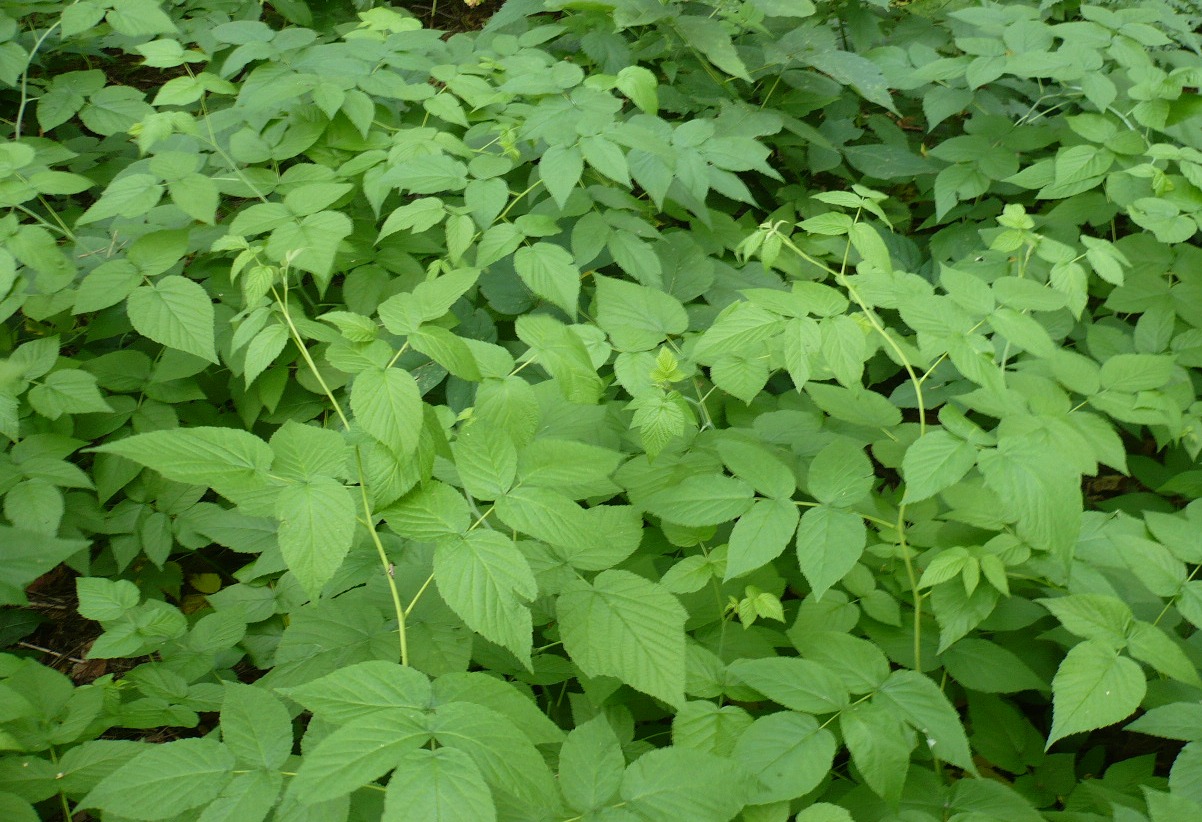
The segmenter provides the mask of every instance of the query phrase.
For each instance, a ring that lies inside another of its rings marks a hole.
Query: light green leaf
[[[303,758],[291,788],[302,803],[309,804],[342,796],[378,779],[401,762],[405,754],[426,744],[431,736],[426,716],[419,711],[398,707],[386,712],[379,712],[350,722],[327,735]]]
[[[745,684],[777,703],[792,710],[815,714],[833,713],[841,710],[849,704],[848,690],[839,677],[823,665],[814,661],[790,657],[768,657],[770,658],[736,660],[728,666],[728,670]]]
[[[257,769],[239,773],[229,782],[218,797],[202,812],[197,822],[257,822],[266,818],[279,799],[284,780],[280,772]]]
[[[477,766],[467,754],[453,748],[444,747],[433,750],[419,748],[406,751],[401,755],[387,788],[382,822],[408,822],[413,819],[434,822],[493,822],[496,818],[496,810],[492,795]]]
[[[326,675],[298,686],[279,689],[290,699],[294,700],[322,719],[337,725],[342,725],[402,709],[423,710],[431,704],[432,692],[430,680],[416,669],[381,660],[371,660],[340,668]]]
[[[135,217],[147,213],[159,202],[163,193],[163,186],[155,176],[148,174],[128,174],[113,181],[102,194],[75,222],[79,226],[116,216],[127,217]]]
[[[921,501],[957,483],[976,464],[977,450],[972,445],[941,430],[933,430],[919,438],[907,448],[902,463],[902,473],[907,485],[902,501],[909,503]]]
[[[62,492],[52,484],[44,480],[35,478],[19,482],[10,489],[4,497],[3,510],[10,523],[17,528],[51,536],[57,533],[64,511],[65,505]]]
[[[348,461],[351,454],[348,444],[340,432],[288,420],[273,434],[270,444],[273,454],[272,473],[279,476],[302,481],[320,477],[349,478]]]
[[[100,393],[93,375],[81,370],[60,370],[51,373],[29,391],[28,398],[35,411],[50,419],[57,419],[64,414],[113,412],[112,408]]]
[[[778,455],[764,445],[756,441],[725,437],[718,442],[717,451],[729,470],[737,477],[752,485],[756,491],[768,497],[783,500],[788,500],[796,489],[796,479],[792,471]]]
[[[570,807],[582,813],[599,808],[609,802],[619,791],[626,764],[619,741],[605,715],[601,714],[578,726],[569,733],[560,751],[559,768],[559,781],[561,789]]]
[[[419,234],[440,223],[447,214],[441,200],[431,197],[424,197],[395,209],[385,221],[376,239],[377,243],[386,237],[401,230],[409,230],[415,234]]]
[[[264,688],[227,681],[220,716],[220,726],[224,743],[243,765],[271,769],[279,769],[291,753],[293,745],[292,721],[284,704]]]
[[[532,643],[532,618],[527,603],[535,598],[539,590],[525,557],[510,538],[497,531],[472,531],[460,539],[440,541],[434,556],[434,576],[441,596],[472,630],[508,649],[529,669]]]
[[[703,16],[681,15],[675,18],[675,24],[686,44],[701,53],[715,66],[727,74],[750,82],[751,78],[745,65],[739,56],[731,40],[731,36],[719,20]]]
[[[856,767],[872,790],[886,800],[896,802],[900,800],[914,743],[914,733],[904,726],[898,714],[875,701],[860,702],[844,710],[839,716],[840,730]]]
[[[649,512],[670,522],[689,527],[696,527],[721,524],[744,514],[752,505],[754,494],[753,488],[742,480],[719,474],[703,474],[688,477],[679,483],[649,496],[644,503]]]
[[[732,758],[759,779],[760,787],[752,792],[748,802],[758,805],[794,799],[807,793],[819,785],[829,772],[836,749],[835,738],[812,717],[804,714],[784,711],[765,715],[757,719],[745,730],[736,743]]]
[[[984,693],[1011,693],[1026,690],[1046,691],[1048,686],[1018,655],[985,639],[966,637],[957,642],[941,654],[941,658],[949,674],[966,688]]]
[[[827,590],[846,575],[857,563],[866,545],[867,531],[859,514],[823,505],[807,509],[801,517],[797,532],[796,544],[799,566],[813,590],[813,595],[820,599]]]
[[[280,521],[278,536],[280,550],[288,567],[309,595],[316,598],[323,586],[333,577],[352,544],[356,523],[355,501],[350,492],[341,482],[329,477],[318,476],[301,484],[287,486],[280,492],[275,511]]]
[[[532,245],[518,249],[513,256],[514,267],[522,281],[538,296],[561,308],[571,319],[576,317],[581,275],[573,260],[572,256],[566,249],[551,243],[539,242]]]
[[[644,113],[653,115],[657,113],[658,109],[657,80],[653,72],[643,66],[627,66],[620,70],[616,78],[616,86],[624,94]]]
[[[1100,379],[1102,389],[1125,392],[1135,392],[1162,388],[1170,382],[1175,366],[1174,358],[1166,355],[1138,354],[1117,354],[1106,359],[1102,364]]]
[[[996,493],[1018,518],[1017,534],[1039,549],[1060,553],[1067,552],[1075,543],[1080,531],[1082,508],[1079,474],[1054,451],[1046,448],[1033,436],[1001,438],[996,449],[986,449],[979,454],[978,463],[987,487]]]
[[[477,421],[464,427],[452,447],[457,473],[466,491],[476,499],[493,500],[505,495],[513,485],[518,470],[518,453],[509,437],[489,424]]]
[[[684,703],[685,612],[675,597],[658,585],[627,571],[607,569],[590,582],[575,580],[563,591],[556,604],[564,648],[587,676],[610,675],[675,707]]]
[[[235,763],[233,754],[224,746],[211,739],[184,739],[151,746],[101,781],[80,803],[80,808],[98,808],[106,813],[141,820],[168,819],[209,802],[216,797],[230,780]]]
[[[1133,722],[1125,726],[1125,730],[1171,739],[1186,741],[1195,741],[1202,740],[1202,702],[1177,702],[1155,707],[1150,709]]]
[[[798,525],[799,513],[796,506],[789,500],[772,499],[768,500],[757,500],[748,511],[739,518],[730,534],[725,579],[729,580],[762,567],[778,557],[786,548]]]
[[[465,533],[472,520],[471,512],[461,493],[450,486],[437,481],[433,481],[415,490],[397,503],[380,512],[393,531],[411,539],[426,542],[435,542],[441,539]]]
[[[679,300],[660,290],[608,277],[598,275],[594,277],[597,298],[596,322],[609,336],[618,351],[646,351],[655,348],[669,336],[682,334],[688,327],[688,317]]]
[[[734,767],[729,759],[686,748],[671,747],[649,751],[628,767],[623,778],[620,795],[637,817],[648,822],[725,822],[733,818],[743,807],[753,790],[754,778],[742,768]]]
[[[889,705],[924,738],[934,756],[974,774],[976,770],[960,718],[949,700],[932,680],[918,671],[900,670],[893,672],[881,686],[879,694],[874,699]]]
[[[162,34],[169,34],[177,31],[176,26],[155,0],[122,0],[121,5],[116,5],[106,14],[106,18],[115,31],[130,37],[141,37]]]
[[[861,444],[848,438],[840,438],[834,440],[816,455],[809,466],[807,485],[810,494],[825,505],[837,508],[847,508],[861,501],[870,493],[873,482],[873,470],[871,462],[864,452]]]
[[[410,456],[417,447],[423,418],[421,394],[414,378],[405,370],[394,367],[384,368],[368,368],[357,375],[351,389],[351,407],[360,426],[369,434],[402,457]]]
[[[1131,627],[1127,650],[1132,657],[1147,664],[1160,673],[1189,685],[1201,686],[1197,668],[1178,644],[1174,642],[1165,631],[1152,623],[1136,621]]]
[[[1053,680],[1053,724],[1047,742],[1048,747],[1058,740],[1072,734],[1102,728],[1126,719],[1138,708],[1146,692],[1146,680],[1137,663],[1119,655],[1117,651],[1102,642],[1087,640],[1072,648],[1061,663]]]
[[[249,432],[230,428],[199,427],[195,428],[155,431],[104,444],[93,450],[120,456],[156,471],[171,481],[211,487],[220,494],[228,496],[242,490],[264,486],[273,455],[269,445]]]
[[[1127,604],[1113,596],[1098,594],[1073,594],[1069,595],[1035,600],[1054,614],[1068,632],[1085,639],[1100,641],[1117,649],[1124,647],[1134,619],[1131,609]]]
[[[458,701],[474,703],[486,707],[508,719],[516,727],[535,745],[563,742],[565,735],[555,722],[550,719],[530,694],[521,689],[525,686],[515,684],[482,671],[443,673],[433,683],[433,704],[440,705]]]
[[[594,170],[617,183],[627,187],[631,186],[628,163],[625,154],[618,145],[600,136],[584,136],[579,143],[579,148],[583,158]]]
[[[540,178],[556,203],[561,209],[565,207],[568,198],[580,179],[583,171],[583,161],[580,149],[574,146],[551,146],[543,153],[538,165]]]
[[[896,112],[889,90],[889,85],[880,68],[870,60],[857,54],[840,50],[822,49],[807,52],[804,58],[812,67],[828,75],[839,83],[850,86],[865,99],[891,111]]]
[[[353,227],[350,218],[340,212],[321,211],[286,223],[272,231],[266,246],[268,254],[275,260],[316,275],[323,283],[328,280],[340,242],[350,235]]]
[[[214,363],[218,362],[214,344],[214,308],[209,295],[202,286],[183,276],[170,275],[158,279],[153,285],[139,286],[132,291],[126,301],[126,309],[131,323],[140,334],[165,346],[189,353]]]
[[[272,323],[258,332],[246,347],[243,378],[247,387],[265,370],[273,364],[289,341],[289,332],[286,326],[281,323]]]

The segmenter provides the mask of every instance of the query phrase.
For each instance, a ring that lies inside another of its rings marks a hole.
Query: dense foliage
[[[1202,465],[1202,250],[1202,40],[1191,4],[838,0],[509,0],[482,31],[444,35],[401,8],[288,0],[14,0],[0,12],[0,432],[10,444],[0,458],[0,645],[0,817],[15,822],[85,813],[104,820],[677,820],[1174,822],[1202,817]],[[63,643],[64,631],[92,631],[82,649]]]

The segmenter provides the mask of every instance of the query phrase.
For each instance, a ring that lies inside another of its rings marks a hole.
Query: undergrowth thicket
[[[0,640],[0,818],[130,820],[652,820],[1177,822],[1202,818],[1202,465],[1202,250],[1202,44],[1191,4],[838,0],[509,0],[482,31],[444,35],[402,8],[289,0],[15,0],[0,10],[0,432],[10,443],[0,458]]]

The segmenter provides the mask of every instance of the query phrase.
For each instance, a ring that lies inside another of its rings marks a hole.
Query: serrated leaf
[[[373,660],[350,665],[299,686],[280,689],[287,697],[298,702],[315,715],[331,723],[341,725],[400,709],[422,710],[431,705],[432,691],[429,679],[415,669],[392,662]]]
[[[81,802],[79,807],[100,809],[110,814],[141,820],[168,819],[209,802],[216,797],[230,780],[235,763],[234,757],[225,746],[211,739],[185,739],[151,746],[100,782]]]
[[[571,319],[576,317],[580,288],[580,272],[573,261],[572,255],[565,249],[551,243],[540,242],[521,248],[514,253],[513,260],[514,267],[522,281],[538,296],[561,308]]]
[[[889,705],[926,739],[926,743],[934,756],[972,773],[976,772],[963,726],[955,709],[939,687],[928,677],[916,671],[901,670],[893,672],[882,685],[876,698]]]
[[[537,585],[525,557],[509,537],[495,531],[472,531],[460,539],[440,541],[434,556],[434,576],[441,596],[472,630],[508,649],[529,669],[532,643],[532,622],[528,604],[538,593]]]
[[[845,576],[857,563],[866,545],[867,532],[861,516],[852,512],[823,505],[807,509],[801,516],[796,538],[796,547],[799,566],[813,590],[813,595],[819,599],[833,585]]]
[[[640,819],[650,822],[678,822],[685,819],[695,822],[725,822],[733,818],[746,803],[753,789],[754,778],[741,768],[732,767],[729,759],[686,748],[672,747],[649,751],[628,767],[622,781],[620,796]]]
[[[572,146],[551,146],[543,153],[538,165],[540,177],[557,205],[562,209],[566,204],[568,198],[583,174],[583,159],[579,148]]]
[[[902,461],[902,472],[906,485],[903,501],[908,504],[926,499],[958,482],[976,464],[977,448],[939,429],[927,433],[908,447]]]
[[[468,755],[456,749],[443,747],[433,750],[421,748],[406,751],[401,755],[387,788],[381,822],[407,822],[413,820],[436,822],[493,822],[496,818],[496,810],[492,795],[478,768]]]
[[[849,704],[848,690],[839,677],[818,662],[793,657],[769,657],[771,658],[735,660],[727,669],[745,684],[777,703],[792,710],[816,714],[833,713],[841,710]]]
[[[725,579],[729,580],[764,566],[782,554],[794,534],[799,520],[799,513],[796,506],[789,500],[757,500],[748,511],[739,518],[730,534]]]
[[[431,737],[426,716],[419,711],[403,708],[396,708],[351,721],[323,738],[303,759],[291,787],[300,801],[307,804],[344,795],[379,778],[398,765],[406,753],[425,745]]]
[[[914,745],[912,732],[904,726],[899,715],[874,701],[857,703],[839,714],[840,729],[853,761],[868,785],[876,794],[889,801],[896,802],[900,800],[906,777],[907,768]]]
[[[870,493],[873,482],[873,469],[870,461],[859,443],[846,438],[835,439],[816,455],[809,466],[807,484],[810,494],[821,503],[836,508],[847,508],[861,501]]]
[[[104,444],[93,450],[120,456],[156,471],[171,481],[211,487],[220,494],[228,496],[244,489],[259,487],[266,484],[267,473],[274,455],[267,443],[248,432],[230,428],[199,427],[195,428],[155,431]]]
[[[297,485],[289,485],[280,492],[274,512],[280,520],[278,536],[280,550],[289,569],[309,595],[315,598],[337,570],[351,547],[356,525],[356,506],[350,491],[340,482],[332,478],[319,476]]]
[[[834,737],[811,716],[792,712],[776,712],[758,718],[745,730],[736,743],[732,758],[758,777],[760,785],[749,797],[749,802],[759,805],[795,799],[809,792],[819,785],[829,772],[836,749]]]
[[[568,803],[573,809],[583,813],[602,807],[618,793],[626,764],[619,741],[606,717],[602,714],[578,726],[569,733],[560,751],[559,770],[560,786]]]
[[[575,580],[566,587],[556,604],[564,647],[583,672],[590,676],[610,675],[673,706],[684,703],[685,612],[675,597],[658,585],[627,571],[607,569],[590,582]]]
[[[416,541],[431,542],[465,533],[472,521],[471,512],[461,492],[443,483],[435,481],[417,489],[380,513],[394,531]]]
[[[357,375],[351,389],[351,407],[360,426],[369,434],[400,456],[409,456],[416,449],[421,428],[423,414],[420,388],[408,371],[394,367],[384,368],[372,367],[364,370]]]
[[[291,753],[293,745],[292,721],[285,706],[264,688],[227,681],[220,716],[220,726],[224,743],[242,764],[269,769],[279,769]]]
[[[154,284],[136,287],[126,299],[126,309],[131,323],[140,334],[165,346],[189,353],[214,363],[218,362],[214,344],[214,309],[209,295],[202,286],[182,276],[170,275],[158,279]]]
[[[669,336],[682,334],[688,328],[688,317],[679,300],[663,291],[637,284],[598,275],[594,277],[597,297],[596,319],[598,324],[609,336],[618,351],[648,351],[659,345]]]
[[[675,524],[691,527],[721,524],[743,514],[751,507],[754,496],[752,487],[741,480],[718,474],[689,476],[678,484],[651,495],[644,502],[646,509],[653,514]]]
[[[1048,748],[1056,741],[1072,734],[1102,728],[1127,718],[1138,708],[1146,692],[1146,680],[1137,663],[1120,655],[1112,648],[1098,641],[1087,640],[1073,647],[1061,663],[1053,680],[1053,724],[1047,742]]]
[[[718,442],[717,451],[729,470],[737,477],[751,484],[757,492],[768,497],[784,500],[788,500],[796,489],[796,479],[792,471],[778,455],[761,443],[732,438],[723,438]]]

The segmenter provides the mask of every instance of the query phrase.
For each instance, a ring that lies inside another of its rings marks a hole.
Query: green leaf
[[[1197,668],[1194,664],[1164,630],[1151,623],[1136,621],[1131,627],[1127,650],[1132,657],[1149,665],[1156,671],[1186,684],[1196,686],[1202,685],[1200,681]]]
[[[274,457],[271,469],[273,474],[290,479],[304,481],[320,477],[349,478],[348,463],[351,452],[343,435],[336,431],[289,421],[278,428],[271,438],[270,444]]]
[[[559,768],[559,781],[561,789],[570,807],[582,813],[600,808],[614,798],[620,789],[626,764],[619,741],[605,715],[601,714],[578,726],[569,733],[560,751]]]
[[[702,701],[689,701],[677,712],[672,721],[672,743],[679,748],[688,748],[729,757],[739,736],[753,721],[750,715],[742,708],[729,705],[720,707],[712,702]]]
[[[65,506],[62,492],[52,484],[40,479],[30,479],[18,483],[11,488],[4,497],[3,510],[10,523],[16,528],[52,536],[56,534],[63,517]]]
[[[616,79],[616,86],[624,94],[644,113],[653,115],[657,113],[658,109],[657,81],[654,73],[645,67],[632,65],[625,67],[618,72]]]
[[[351,389],[351,406],[358,424],[369,434],[402,457],[410,455],[416,450],[423,418],[421,393],[415,380],[406,370],[393,367],[384,368],[372,367],[364,370],[356,376]]]
[[[811,716],[790,712],[776,712],[758,718],[745,730],[736,743],[732,758],[743,767],[758,777],[761,786],[748,797],[751,804],[764,804],[795,799],[815,789],[829,773],[836,749],[834,737]]]
[[[279,799],[284,777],[278,771],[252,770],[237,775],[229,782],[218,797],[203,811],[198,822],[256,822],[266,818]]]
[[[587,676],[610,675],[673,706],[679,706],[684,702],[685,612],[675,597],[658,585],[627,571],[609,570],[601,572],[591,583],[576,579],[565,588],[556,605],[564,648]]]
[[[848,690],[839,677],[820,663],[804,659],[788,657],[772,657],[759,659],[739,659],[730,664],[727,669],[745,684],[777,703],[792,710],[815,714],[833,713],[841,710],[849,704]]]
[[[148,174],[128,174],[113,181],[93,204],[75,222],[79,226],[113,217],[137,217],[150,211],[161,199],[163,192],[163,186],[155,176]]]
[[[833,441],[819,452],[811,462],[808,473],[807,484],[810,494],[821,503],[836,508],[847,508],[863,500],[870,493],[873,482],[873,469],[870,461],[860,444],[848,438],[840,438]]]
[[[966,688],[985,693],[1011,693],[1026,690],[1046,691],[1048,686],[1018,655],[985,639],[966,637],[957,642],[941,654],[941,658],[949,674]]]
[[[580,149],[574,146],[549,146],[538,162],[539,176],[554,200],[561,209],[565,207],[567,200],[579,181],[583,172],[583,159]]]
[[[1054,614],[1069,632],[1085,639],[1101,641],[1117,649],[1124,647],[1134,619],[1131,609],[1127,604],[1113,596],[1098,594],[1074,594],[1065,596],[1035,600]]]
[[[438,707],[430,726],[437,744],[459,750],[469,755],[493,790],[523,808],[547,812],[559,804],[553,778],[541,754],[520,730],[504,716],[486,707],[466,702],[453,702]]]
[[[351,547],[356,525],[356,505],[350,491],[339,481],[329,477],[316,477],[301,484],[285,487],[278,497],[275,512],[280,521],[278,536],[280,550],[288,567],[308,594],[315,598],[337,570]]]
[[[478,500],[493,500],[505,495],[511,488],[517,475],[518,465],[518,453],[509,437],[486,423],[478,422],[464,427],[452,448],[455,458],[456,470],[466,491]]]
[[[839,714],[840,730],[856,767],[869,787],[878,795],[891,802],[898,802],[901,798],[914,741],[914,734],[903,725],[900,715],[875,701],[859,702]]]
[[[933,430],[919,438],[907,448],[902,463],[902,472],[906,485],[903,502],[914,503],[928,498],[957,483],[976,464],[977,448],[941,430]]]
[[[471,512],[461,493],[448,485],[435,481],[415,490],[400,501],[380,512],[393,531],[411,539],[424,542],[431,542],[465,533],[472,521]]]
[[[1047,742],[1048,748],[1056,741],[1072,734],[1098,729],[1122,721],[1137,709],[1146,692],[1146,680],[1137,663],[1119,655],[1117,651],[1102,642],[1087,640],[1073,647],[1061,663],[1053,680],[1053,724]]]
[[[291,753],[293,745],[292,721],[284,705],[264,688],[227,681],[220,716],[220,726],[224,743],[242,764],[274,770],[280,768]]]
[[[851,512],[823,505],[807,509],[801,517],[797,532],[796,545],[799,566],[813,590],[813,595],[819,599],[833,585],[841,579],[856,565],[866,545],[867,532],[860,515]]]
[[[151,746],[101,781],[81,802],[79,807],[100,809],[106,813],[141,820],[170,819],[190,809],[206,804],[216,797],[230,780],[235,763],[234,757],[226,747],[211,739],[185,739]]]
[[[595,170],[606,177],[626,187],[631,187],[628,162],[625,155],[619,146],[600,136],[586,136],[581,138],[579,148],[583,159]]]
[[[1018,517],[1017,533],[1035,548],[1060,553],[1069,551],[1079,535],[1082,511],[1079,474],[1054,451],[1042,446],[1033,436],[1001,438],[996,449],[986,449],[979,454],[978,463],[987,487],[994,491]]]
[[[1100,379],[1102,388],[1106,390],[1132,392],[1162,388],[1171,381],[1175,365],[1174,358],[1166,355],[1136,354],[1117,354],[1106,359],[1102,364]]]
[[[484,672],[457,672],[440,675],[433,684],[433,704],[440,705],[458,701],[469,702],[486,707],[507,718],[535,745],[563,742],[565,734],[543,711],[530,695],[522,690],[520,686]]]
[[[267,443],[248,432],[230,428],[198,427],[196,428],[155,431],[104,444],[92,450],[120,456],[156,471],[171,481],[211,487],[224,496],[236,495],[239,491],[265,486],[268,470],[274,455]]]
[[[880,68],[869,59],[854,53],[838,50],[823,49],[810,51],[803,58],[814,68],[828,75],[839,83],[850,86],[865,99],[891,111],[896,112],[889,90],[889,86]]]
[[[534,599],[538,591],[534,576],[524,556],[509,537],[495,531],[473,531],[458,539],[441,541],[434,555],[434,576],[441,596],[472,630],[508,649],[529,669],[532,643],[532,624],[530,611],[526,603]]]
[[[431,750],[421,748],[405,751],[400,757],[386,791],[382,822],[405,822],[418,819],[433,822],[493,822],[496,818],[496,810],[492,795],[478,768],[471,758],[462,751],[447,747]]]
[[[214,308],[209,295],[202,286],[182,276],[170,275],[158,279],[154,284],[136,287],[126,299],[126,308],[131,324],[140,334],[165,346],[189,353],[214,363],[218,362],[214,345]]]
[[[415,669],[380,660],[373,660],[350,665],[299,686],[280,689],[288,698],[296,701],[322,719],[340,726],[399,709],[421,710],[431,705],[432,691],[429,679]]]
[[[734,475],[752,485],[756,491],[765,496],[781,500],[788,500],[796,489],[796,479],[790,467],[774,452],[759,442],[726,437],[718,441],[717,450],[723,461]]]
[[[720,524],[731,520],[743,514],[751,507],[754,496],[752,487],[741,480],[718,474],[691,475],[677,485],[665,489],[649,496],[644,503],[649,512],[670,522],[689,527],[697,527]]]
[[[729,537],[729,550],[725,574],[726,581],[732,579],[764,566],[782,554],[794,534],[800,517],[797,508],[790,500],[756,500],[749,510],[738,519]]]
[[[576,317],[581,275],[570,253],[560,246],[544,242],[539,242],[530,246],[519,248],[513,256],[514,267],[521,279],[535,294],[560,308],[571,318]]]
[[[1125,730],[1171,739],[1186,741],[1202,740],[1202,703],[1194,702],[1176,702],[1150,709],[1133,722],[1125,726]]]
[[[684,333],[688,326],[688,317],[679,300],[662,291],[637,284],[597,275],[593,278],[596,285],[596,322],[609,336],[615,348],[620,351],[648,351],[661,344],[667,337]]]
[[[976,770],[959,716],[947,697],[931,679],[916,671],[900,670],[893,672],[883,684],[876,699],[888,704],[909,724],[922,735],[934,756],[974,774]]]
[[[349,217],[342,213],[330,211],[321,211],[286,223],[277,228],[271,233],[266,246],[267,253],[276,261],[315,274],[323,283],[328,280],[340,242],[351,234],[353,226]]]
[[[715,66],[727,74],[750,82],[751,78],[745,65],[739,56],[731,41],[731,36],[719,20],[703,16],[681,15],[675,19],[675,25],[688,46],[698,51]]]
[[[753,789],[754,778],[741,768],[733,767],[729,759],[685,748],[671,747],[647,752],[628,767],[622,781],[620,796],[638,817],[649,822],[678,822],[687,818],[691,822],[724,822],[733,818],[746,803]]]
[[[137,37],[174,33],[178,30],[171,19],[154,0],[124,0],[120,5],[107,12],[106,18],[115,31],[126,36]]]
[[[328,734],[304,756],[291,787],[301,802],[309,804],[342,796],[378,779],[399,764],[407,753],[425,745],[431,738],[427,717],[419,711],[403,708],[396,708],[354,720]]]

